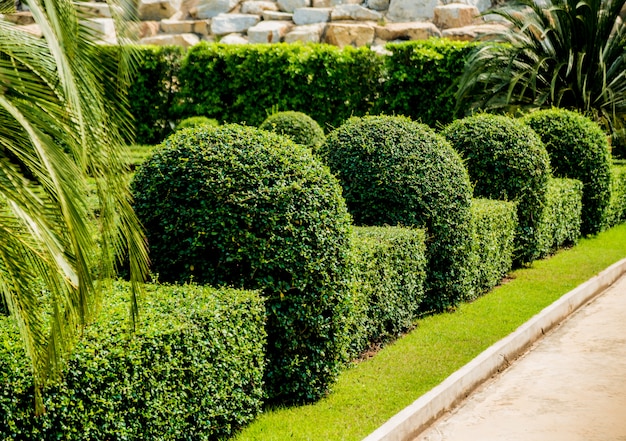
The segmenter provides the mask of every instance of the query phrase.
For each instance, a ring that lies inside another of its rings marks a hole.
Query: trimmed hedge
[[[178,119],[176,109],[177,96],[179,87],[178,76],[181,62],[184,56],[184,48],[177,46],[137,46],[138,62],[128,97],[130,109],[135,121],[135,144],[158,144],[173,130],[174,122]]]
[[[307,115],[301,112],[289,111],[285,111],[275,113],[267,117],[263,123],[258,128],[270,131],[287,136],[296,143],[312,148],[315,151],[324,142],[325,138],[324,132],[317,122]]]
[[[343,48],[323,44],[307,45],[264,44],[252,45],[229,45],[202,42],[189,49],[180,71],[182,109],[181,115],[204,115],[223,121],[241,123],[257,126],[266,119],[266,109],[301,111],[310,116],[322,126],[336,127],[351,115],[364,115],[371,110],[379,92],[379,80],[382,74],[382,59],[368,48]]]
[[[501,279],[507,274],[512,267],[515,239],[515,234],[517,227],[517,203],[486,199],[473,199],[471,207],[472,219],[472,241],[470,265],[470,274],[471,285],[464,300],[473,300],[500,283]]]
[[[209,118],[202,116],[192,116],[182,120],[176,125],[175,130],[181,130],[185,128],[196,127],[202,125],[206,125],[210,126],[215,127],[219,126],[219,122],[215,119]]]
[[[132,184],[137,215],[146,229],[154,271],[164,281],[184,281],[192,279],[197,282],[262,290],[267,300],[268,319],[267,324],[268,340],[266,383],[270,399],[291,402],[312,401],[322,396],[333,382],[345,359],[347,338],[345,324],[349,313],[350,251],[351,222],[337,181],[308,148],[296,144],[286,137],[252,127],[228,125],[217,127],[201,127],[175,132],[140,168]]]
[[[463,158],[474,186],[474,196],[493,199],[518,201],[518,230],[516,234],[516,253],[513,260],[517,263],[527,263],[539,258],[541,251],[538,224],[542,218],[546,200],[546,195],[550,173],[549,157],[543,144],[537,134],[519,120],[499,115],[480,114],[455,121],[447,126],[442,133]]]
[[[260,411],[263,392],[263,354],[265,339],[263,302],[256,292],[188,286],[148,285],[135,334],[130,339],[127,331],[129,291],[127,285],[116,283],[113,291],[107,296],[98,320],[86,328],[84,337],[72,354],[61,381],[43,389],[45,413],[35,417],[33,380],[15,324],[11,319],[0,317],[0,438],[30,440],[143,440],[148,439],[171,440],[189,439],[212,440],[231,435],[239,428],[253,420]]]
[[[607,212],[607,225],[610,227],[614,226],[626,221],[626,165],[612,165],[611,170],[611,196]]]
[[[433,127],[439,124],[448,124],[453,120],[456,103],[454,84],[463,72],[467,56],[478,43],[462,42],[439,38],[435,38],[425,41],[414,41],[388,44],[384,47],[392,53],[384,59],[386,75],[382,87],[382,92],[376,106],[376,113],[380,113],[404,115]]]
[[[580,235],[583,185],[579,180],[560,178],[551,178],[549,182],[544,215],[539,227],[542,246],[541,257],[548,255],[564,246],[577,244]]]
[[[555,177],[560,177],[577,179],[583,182],[583,200],[581,232],[584,235],[597,233],[606,227],[606,211],[610,201],[611,179],[610,164],[611,166],[610,150],[606,134],[602,130],[599,125],[588,118],[574,111],[553,108],[549,110],[541,110],[527,115],[523,119],[542,139],[548,152],[552,169]]]
[[[319,153],[339,179],[347,205],[356,225],[376,226],[395,225],[426,227],[431,237],[428,242],[428,264],[425,299],[422,306],[426,310],[443,310],[458,303],[466,291],[465,269],[469,252],[469,235],[471,189],[467,173],[459,156],[444,139],[425,125],[416,123],[405,117],[371,116],[360,118],[352,118],[329,134]]]
[[[353,287],[356,307],[354,329],[351,333],[352,339],[352,356],[357,355],[371,344],[385,343],[394,339],[412,327],[419,313],[420,306],[424,296],[425,271],[427,262],[426,258],[425,231],[420,229],[388,226],[384,227],[354,227],[352,245],[354,261]]]

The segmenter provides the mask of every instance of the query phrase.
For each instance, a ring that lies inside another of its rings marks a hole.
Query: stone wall
[[[491,8],[491,0],[464,0],[460,3],[443,4],[440,0],[139,0],[138,9],[139,23],[135,24],[137,36],[142,44],[191,46],[202,40],[229,43],[321,42],[343,47],[349,45],[357,47],[368,45],[379,49],[388,41],[418,40],[433,37],[446,37],[458,40],[472,40],[493,32],[502,24],[487,23],[477,15]],[[88,24],[101,34],[103,42],[114,42],[116,38],[108,4],[103,2],[78,2],[79,7],[93,15]],[[15,13],[0,15],[3,19],[12,21],[31,33],[38,34],[37,28],[26,10]]]

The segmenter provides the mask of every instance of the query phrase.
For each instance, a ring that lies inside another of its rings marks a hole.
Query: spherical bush
[[[193,116],[184,119],[180,121],[176,127],[176,131],[186,128],[195,127],[199,126],[204,125],[215,127],[219,125],[219,122],[215,119],[202,116]]]
[[[348,306],[349,263],[351,222],[337,181],[310,150],[280,135],[249,127],[229,125],[215,128],[201,127],[183,130],[170,136],[138,172],[132,183],[136,212],[146,229],[154,271],[162,281],[181,282],[192,280],[199,283],[261,289],[266,297],[268,338],[266,384],[270,399],[291,402],[302,402],[316,399],[325,393],[341,367],[347,338],[344,323]]]
[[[545,205],[548,180],[551,175],[549,160],[545,147],[536,133],[530,128],[519,121],[505,116],[484,114],[480,114],[451,122],[443,131],[443,134],[464,159],[474,188],[474,196],[501,200],[518,201],[518,230],[516,234],[516,251],[515,260],[518,264],[531,262],[539,257],[541,250],[538,227]]]
[[[315,150],[324,142],[325,138],[324,132],[317,122],[304,113],[293,111],[284,111],[275,113],[267,117],[265,121],[259,126],[259,128],[281,134],[287,136],[295,142],[302,145],[309,147]]]
[[[542,138],[547,150],[554,175],[558,177],[578,179],[583,183],[582,217],[581,234],[594,234],[602,230],[605,225],[606,213],[610,198],[611,167],[611,159],[607,137],[598,124],[586,117],[576,112],[562,109],[551,109],[534,112],[524,117],[523,121],[527,124]]]
[[[444,139],[425,125],[416,123],[405,117],[373,116],[350,119],[328,136],[319,153],[340,180],[349,210],[357,225],[398,225],[426,227],[430,237],[427,251],[429,260],[425,290],[427,295],[422,304],[423,310],[441,310],[454,305],[464,296],[467,288],[466,267],[469,250],[469,236],[471,191],[468,175],[459,156]]]

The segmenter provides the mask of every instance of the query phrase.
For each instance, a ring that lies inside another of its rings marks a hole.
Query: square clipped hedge
[[[420,229],[384,226],[386,227],[354,227],[352,239],[353,260],[354,328],[351,347],[353,356],[366,349],[370,344],[387,342],[396,338],[411,327],[418,316],[420,305],[424,297],[424,285],[427,260],[426,261],[425,231]]]
[[[72,354],[61,380],[43,390],[45,413],[35,417],[32,378],[14,323],[6,317],[0,319],[0,439],[127,440],[171,440],[188,439],[207,440],[227,436],[253,419],[260,412],[263,393],[262,381],[265,339],[263,302],[256,292],[190,286],[170,286],[148,285],[145,301],[141,303],[137,331],[131,339],[128,332],[128,285],[116,282],[113,292],[106,298],[99,318],[86,328],[84,337]]]
[[[548,189],[546,199],[546,207],[543,218],[538,227],[541,252],[540,256],[544,257],[564,246],[576,244],[580,236],[582,204],[582,198],[583,184],[580,180],[561,178],[551,178],[548,183]]]
[[[473,300],[493,287],[499,284],[502,279],[512,267],[515,242],[515,234],[517,227],[517,204],[513,202],[485,199],[472,199],[471,214],[472,245],[468,273],[470,289],[465,300]]]
[[[611,195],[608,208],[607,209],[607,227],[611,227],[620,224],[626,220],[626,165],[622,164],[616,164],[611,166]]]

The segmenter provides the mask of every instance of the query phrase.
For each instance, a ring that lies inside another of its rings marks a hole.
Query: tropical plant
[[[147,255],[144,237],[132,209],[121,139],[129,130],[131,120],[124,97],[130,54],[122,48],[104,51],[96,42],[100,37],[89,25],[88,17],[76,9],[70,0],[29,0],[27,4],[43,36],[39,38],[5,21],[0,20],[0,242],[0,291],[9,312],[17,323],[27,356],[32,364],[36,391],[59,371],[82,328],[97,310],[101,289],[122,253],[127,252],[134,289],[131,304],[133,318],[137,306],[135,293],[147,269]],[[88,179],[99,200],[98,217],[89,212],[86,202],[89,194]],[[123,4],[110,7],[114,15],[124,10]],[[36,401],[41,411],[41,397],[38,392]]]
[[[469,58],[457,92],[457,111],[468,113],[477,108],[514,111],[520,108],[557,107],[576,109],[599,120],[609,129],[614,130],[626,113],[626,74],[625,29],[619,15],[626,1],[622,0],[518,0],[491,11],[511,25],[494,34],[489,42],[476,48]]]

